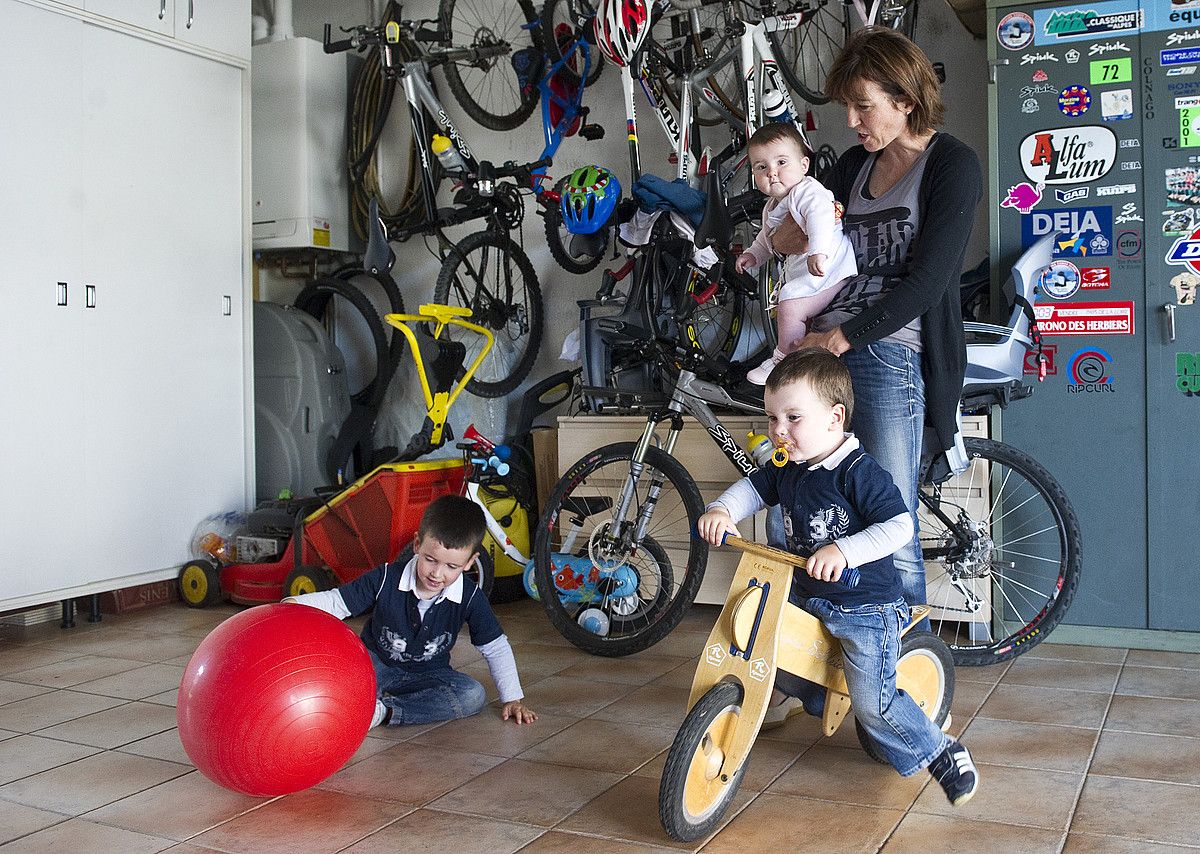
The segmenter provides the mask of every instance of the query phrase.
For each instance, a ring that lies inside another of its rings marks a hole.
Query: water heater
[[[347,86],[347,54],[325,55],[321,41],[296,37],[252,46],[252,157],[253,245],[255,249],[317,248],[346,251],[349,247],[348,177],[345,162],[345,137]]]

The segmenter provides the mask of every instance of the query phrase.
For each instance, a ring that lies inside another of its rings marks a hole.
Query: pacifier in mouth
[[[771,456],[772,463],[777,467],[784,467],[789,461],[789,453],[785,445],[776,447]]]

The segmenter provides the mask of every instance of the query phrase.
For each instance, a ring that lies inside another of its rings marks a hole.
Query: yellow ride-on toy
[[[804,557],[729,536],[725,543],[743,550],[724,608],[708,638],[691,689],[688,712],[669,751],[660,784],[659,808],[662,825],[671,838],[687,842],[703,837],[717,825],[737,790],[769,704],[777,668],[828,688],[822,724],[825,736],[833,735],[851,709],[839,643],[817,618],[787,601],[794,567],[805,567]],[[929,611],[928,605],[914,606],[910,624],[903,630],[896,685],[911,695],[933,721],[941,727],[949,714],[954,688],[953,660],[947,645],[932,633],[911,630]],[[862,726],[857,727],[860,743],[874,760],[887,763]]]

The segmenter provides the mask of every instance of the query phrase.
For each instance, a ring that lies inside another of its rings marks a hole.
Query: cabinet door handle
[[[1167,334],[1169,342],[1174,342],[1176,338],[1175,310],[1176,304],[1166,304],[1162,307],[1166,315]]]
[[[194,0],[188,0],[188,16],[186,26],[189,30],[192,27],[194,19]]]
[[[56,306],[68,306],[68,283],[64,282],[57,282],[57,297]]]
[[[996,84],[997,80],[997,68],[1002,65],[1006,66],[1010,64],[1010,60],[1006,58],[1004,59],[1000,59],[989,63],[989,84]]]
[[[160,11],[158,16],[159,20],[163,20],[165,16],[167,0],[160,0]]]
[[[85,308],[91,309],[96,307],[96,289],[94,284],[87,284],[85,287]]]

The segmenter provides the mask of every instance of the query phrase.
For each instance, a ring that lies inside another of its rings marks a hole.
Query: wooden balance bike
[[[826,737],[834,734],[851,708],[840,644],[815,617],[787,601],[794,567],[805,567],[804,557],[730,536],[725,543],[743,550],[724,608],[708,638],[692,685],[688,712],[669,751],[660,786],[659,808],[662,825],[671,838],[687,843],[707,835],[717,825],[740,785],[749,755],[767,710],[778,668],[827,688],[823,727]],[[912,631],[912,627],[930,612],[927,604],[913,607],[911,621],[903,631],[897,670],[897,687],[907,692],[939,727],[948,719],[954,688],[954,665],[948,646],[933,633]],[[855,722],[863,749],[877,762],[888,763],[865,730]]]

